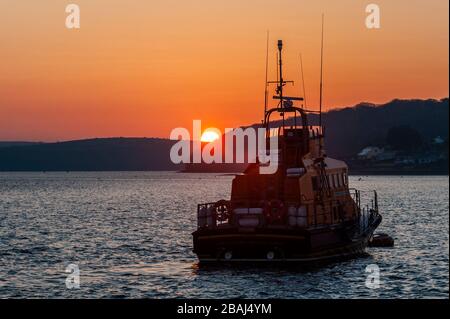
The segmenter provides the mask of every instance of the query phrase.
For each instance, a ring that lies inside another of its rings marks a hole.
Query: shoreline
[[[203,171],[199,170],[197,171],[175,170],[72,170],[68,171],[64,170],[48,170],[44,171],[36,170],[0,170],[0,173],[68,173],[88,173],[127,172],[138,172],[142,173],[147,172],[171,172],[175,173],[198,174],[217,174],[223,176],[233,176],[238,174],[242,174],[242,172],[234,171]],[[439,171],[417,171],[411,170],[399,171],[379,170],[381,171],[367,170],[349,170],[349,176],[449,176],[449,172]]]

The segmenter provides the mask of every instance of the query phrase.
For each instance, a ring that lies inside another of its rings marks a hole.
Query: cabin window
[[[337,188],[338,184],[337,186],[337,182],[336,175],[334,174],[332,175],[333,179],[333,187],[336,188]]]
[[[327,175],[327,179],[329,187],[332,188],[332,184],[331,177],[330,175]]]

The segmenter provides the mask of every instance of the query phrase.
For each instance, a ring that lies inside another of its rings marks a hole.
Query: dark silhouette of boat
[[[288,81],[283,81],[282,70],[282,40],[278,41],[279,76],[274,98],[279,102],[275,108],[265,109],[264,124],[267,130],[266,143],[270,145],[270,139],[278,139],[279,150],[278,167],[274,174],[260,174],[262,163],[250,164],[243,175],[237,175],[233,180],[230,200],[221,200],[217,203],[198,204],[198,228],[193,234],[194,251],[201,262],[216,261],[283,261],[314,262],[354,256],[364,253],[367,246],[382,218],[378,210],[377,194],[374,190],[368,205],[361,205],[362,192],[349,187],[348,168],[345,163],[327,156],[324,147],[324,129],[322,125],[312,127],[308,122],[308,114],[313,113],[293,104],[304,99],[284,96],[283,88]],[[273,113],[283,116],[283,124],[276,128],[270,128],[270,120]],[[284,118],[287,114],[291,114],[295,120],[286,125]]]

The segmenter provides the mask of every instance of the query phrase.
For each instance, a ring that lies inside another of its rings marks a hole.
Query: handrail
[[[270,222],[265,213],[252,214],[249,209],[256,208],[265,210],[267,207],[261,203],[260,205],[253,205],[240,201],[223,201],[218,207],[218,202],[214,203],[210,203],[198,204],[197,211],[198,228],[237,227],[239,217],[236,220],[236,216],[243,216],[234,214],[234,208],[248,208],[247,218],[259,219],[258,227],[265,227],[269,226]],[[359,224],[358,231],[364,231],[373,219],[379,215],[378,210],[378,195],[376,191],[370,191],[373,195],[372,199],[363,206],[361,204],[361,192],[366,194],[366,191],[361,191],[354,188],[349,188],[349,194],[353,199],[356,207],[357,219]],[[323,224],[317,220],[330,215],[333,221],[333,212],[330,214],[322,210],[319,214],[315,209],[311,210],[311,204],[306,205],[308,213],[307,216],[309,226],[317,226]],[[277,222],[277,225],[283,225],[290,228],[287,218],[287,207],[283,207],[285,218],[281,224]],[[225,203],[226,212],[224,215],[220,209],[224,209],[223,207],[217,208]],[[300,202],[293,206],[297,208],[303,206]]]

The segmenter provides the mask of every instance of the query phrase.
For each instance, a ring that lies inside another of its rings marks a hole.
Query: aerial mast
[[[302,55],[300,52],[300,64],[301,74],[303,90],[304,107],[305,108],[307,108],[306,95],[305,86],[304,73],[303,68]]]
[[[267,31],[266,46],[266,59],[265,64],[266,62],[265,69],[265,88],[264,107],[264,119],[267,111],[268,99],[268,63],[269,45],[269,31]]]
[[[319,125],[321,128],[322,124],[322,111],[323,83],[323,48],[324,28],[324,14],[322,14],[322,24],[321,43],[321,56],[320,75],[320,91],[319,110]]]
[[[278,40],[278,48],[279,52],[278,56],[279,60],[278,62],[279,66],[279,81],[277,93],[279,94],[281,106],[284,104],[282,104],[283,100],[283,88],[284,82],[283,84],[282,65],[282,49],[283,45],[282,40]]]
[[[283,108],[283,86],[284,84],[282,72],[282,49],[283,45],[282,40],[278,40],[278,47],[279,55],[278,53],[279,62],[278,60],[279,66],[279,81],[278,88],[277,90],[279,95],[280,101],[280,107]],[[283,128],[284,126],[284,112],[282,113],[283,121]]]
[[[278,40],[278,48],[276,60],[277,64],[277,81],[268,81],[266,85],[272,84],[276,84],[276,95],[274,95],[272,99],[279,100],[277,107],[273,109],[267,110],[266,108],[264,122],[267,127],[268,125],[268,117],[272,112],[277,111],[283,119],[283,126],[284,128],[285,112],[294,112],[293,101],[303,101],[303,98],[299,97],[294,97],[284,96],[283,87],[288,83],[294,84],[294,81],[285,81],[283,78],[282,65],[282,52],[283,44],[282,40]]]

